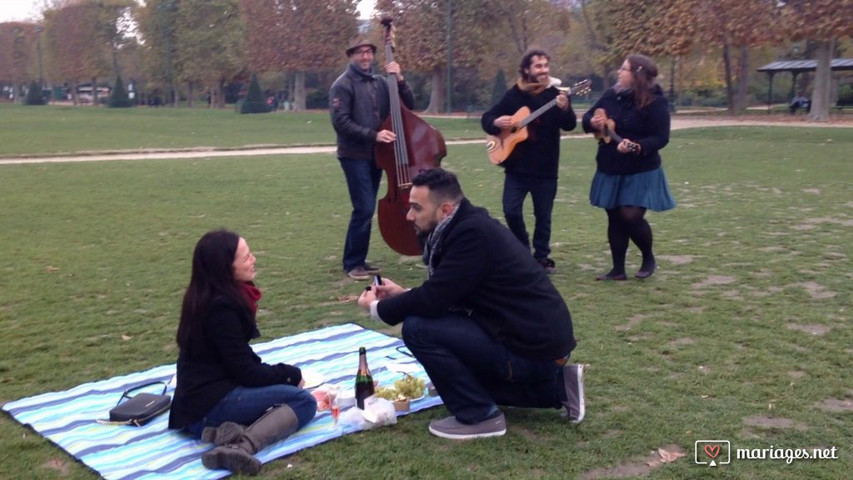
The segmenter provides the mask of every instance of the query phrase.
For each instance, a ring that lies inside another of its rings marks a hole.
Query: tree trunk
[[[746,107],[748,90],[748,83],[750,75],[749,66],[749,51],[747,46],[742,46],[740,50],[740,57],[739,70],[737,80],[737,93],[735,103],[735,108],[738,113],[743,113]]]
[[[440,68],[435,68],[432,73],[431,90],[430,101],[424,113],[432,114],[436,114],[444,110],[445,102],[445,80],[444,71]]]
[[[735,110],[733,95],[733,87],[730,47],[727,39],[726,41],[725,39],[723,47],[723,57],[725,72],[725,79],[727,100],[729,113],[734,114]]]
[[[224,109],[226,104],[225,93],[226,80],[223,78],[219,80],[217,87],[217,105],[216,103],[218,109]]]
[[[304,111],[306,108],[305,79],[305,71],[298,71],[294,73],[294,82],[293,109],[296,111]]]
[[[189,81],[187,83],[187,104],[188,108],[192,108],[194,105],[194,86],[193,82]],[[175,95],[175,103],[177,103],[177,99],[178,95]]]
[[[92,87],[92,91],[91,89],[92,97],[92,104],[93,106],[97,106],[99,104],[99,100],[97,84],[97,78],[93,76],[91,81]]]
[[[834,49],[834,40],[817,42],[817,48],[816,53],[817,65],[814,80],[814,87],[811,100],[808,120],[815,122],[827,122],[829,119],[829,104],[831,80],[831,60]]]
[[[76,85],[77,86],[79,82],[76,78],[71,83],[71,89],[70,87],[72,104],[75,106],[77,106],[79,102],[78,94]]]

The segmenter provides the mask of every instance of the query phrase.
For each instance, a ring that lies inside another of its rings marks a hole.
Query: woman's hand
[[[594,130],[600,131],[604,129],[606,118],[604,115],[596,113],[590,119],[590,125]]]

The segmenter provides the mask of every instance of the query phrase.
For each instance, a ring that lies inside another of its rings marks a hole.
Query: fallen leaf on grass
[[[127,341],[133,338],[134,337],[124,334],[123,333],[122,338],[121,336],[122,340]]]
[[[647,465],[651,467],[656,467],[663,464],[670,463],[675,461],[679,458],[686,456],[686,453],[679,451],[673,450],[669,450],[662,448],[658,448],[656,454],[657,452],[657,457],[651,460],[647,461]]]
[[[357,301],[359,297],[355,295],[345,295],[338,297],[338,301],[341,303],[353,303]]]
[[[61,270],[57,267],[51,266],[49,265],[44,269],[48,272],[53,272]]]

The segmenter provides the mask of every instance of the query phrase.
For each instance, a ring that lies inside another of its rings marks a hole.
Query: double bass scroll
[[[388,188],[386,196],[378,201],[378,219],[381,235],[390,248],[403,255],[418,255],[422,253],[422,246],[411,223],[406,218],[409,208],[409,193],[412,187],[412,179],[420,172],[438,167],[442,158],[446,156],[447,151],[444,139],[440,132],[408,109],[400,100],[396,74],[387,74],[387,81],[390,100],[390,113],[378,129],[394,131],[397,140],[390,143],[376,143],[375,156],[377,166],[386,172]],[[381,22],[385,29],[384,35],[385,59],[386,63],[393,62],[393,31],[391,18],[384,18]]]

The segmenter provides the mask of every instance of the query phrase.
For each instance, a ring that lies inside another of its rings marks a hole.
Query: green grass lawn
[[[266,465],[260,478],[543,478],[611,478],[648,471],[647,478],[724,478],[728,479],[847,478],[852,468],[850,363],[853,358],[850,310],[853,211],[852,128],[735,127],[677,131],[663,153],[666,172],[679,206],[674,211],[651,215],[660,270],[649,281],[594,282],[609,266],[605,213],[588,205],[587,191],[594,169],[594,142],[589,139],[565,140],[552,241],[557,272],[551,277],[571,308],[579,345],[572,358],[587,365],[587,418],[579,427],[563,422],[557,411],[507,409],[508,433],[504,437],[459,443],[433,437],[426,430],[429,420],[447,415],[443,407],[403,417],[395,426],[344,437]],[[182,292],[188,280],[192,247],[205,230],[225,226],[245,235],[258,259],[258,283],[264,291],[259,320],[264,340],[351,321],[393,334],[398,332],[370,322],[350,300],[364,287],[340,273],[340,255],[350,208],[342,174],[333,154],[0,166],[0,383],[0,403],[174,362],[177,354],[174,338]],[[29,126],[8,135],[19,107],[1,107],[0,148],[4,154],[157,147],[267,143],[330,143],[333,137],[326,115],[317,114],[312,124],[297,125],[300,115],[245,116],[163,109],[80,109],[68,115],[103,128],[103,134],[74,139],[76,127],[59,128],[49,109],[27,111]],[[0,479],[94,479],[96,475],[26,427],[0,414]],[[489,164],[480,145],[452,145],[443,166],[458,173],[467,196],[500,218],[501,170]],[[695,440],[728,439],[734,448],[837,448],[839,460],[735,460],[712,471],[692,463]],[[404,258],[385,247],[375,228],[370,257],[390,279],[412,286],[426,277],[418,259]],[[685,453],[686,457],[651,469],[645,462],[658,447]],[[478,122],[449,120],[447,137],[480,136]],[[639,265],[639,254],[632,245],[627,265],[632,273]],[[46,141],[41,147],[22,134],[29,129]],[[199,137],[187,137],[187,122],[199,125]]]
[[[335,135],[327,112],[286,112],[240,115],[231,110],[141,107],[129,109],[119,109],[49,105],[41,107],[0,104],[0,157],[74,153],[86,151],[194,148],[198,147],[237,148],[256,146],[331,145],[335,144]],[[462,119],[428,118],[427,122],[440,129],[447,140],[462,138],[480,138],[484,135],[480,129],[479,118]]]

